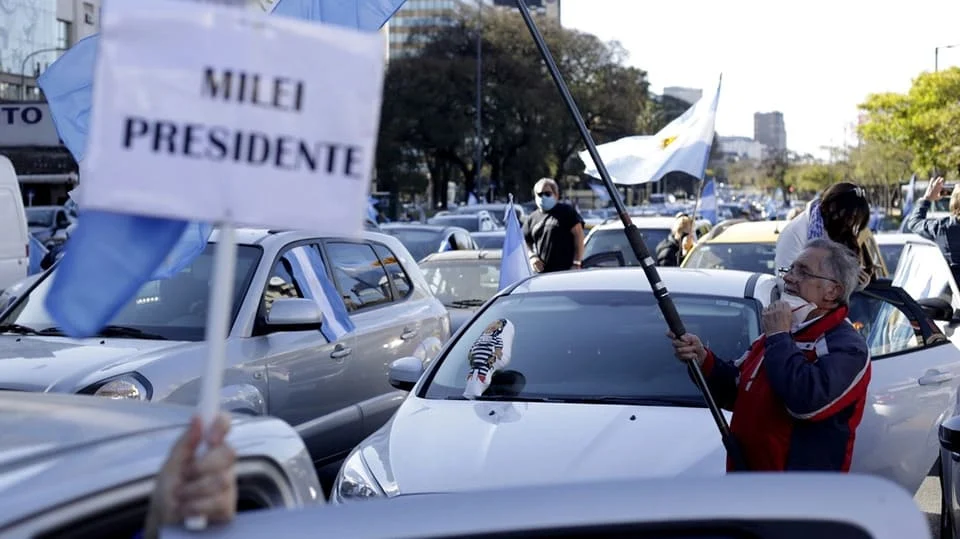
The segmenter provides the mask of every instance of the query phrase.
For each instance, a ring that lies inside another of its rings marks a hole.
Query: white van
[[[27,222],[21,193],[16,173],[10,160],[0,154],[0,291],[27,277],[29,266],[29,240]]]

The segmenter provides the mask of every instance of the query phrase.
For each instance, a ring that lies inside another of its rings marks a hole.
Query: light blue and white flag
[[[912,211],[914,206],[917,176],[914,172],[909,182],[901,213],[904,220]]]
[[[506,213],[507,223],[502,253],[499,283],[499,289],[502,290],[533,274],[526,251],[522,230],[511,200]]]
[[[49,252],[42,242],[39,241],[33,234],[29,234],[29,260],[28,275],[34,275],[43,271],[41,267],[41,263],[43,259]]]
[[[323,315],[323,320],[321,326],[321,332],[331,343],[340,339],[347,334],[355,330],[355,326],[349,316],[347,309],[339,292],[327,273],[322,259],[314,249],[307,247],[293,249],[283,256],[290,264],[295,279],[299,282],[305,284],[306,289],[302,291],[306,298],[316,301]]]
[[[113,318],[147,281],[158,272],[162,275],[170,274],[173,268],[184,267],[206,247],[207,239],[202,233],[213,228],[199,223],[94,210],[82,211],[82,201],[79,224],[57,269],[46,304],[51,317],[68,336],[76,337],[93,336]],[[67,51],[39,77],[38,84],[44,92],[58,133],[78,163],[83,160],[86,148],[99,37],[95,35],[81,40]],[[271,13],[368,31],[377,31],[402,4],[405,0],[279,0]],[[173,259],[180,254],[188,258]]]
[[[699,203],[699,215],[704,219],[708,220],[713,224],[717,224],[718,212],[718,199],[716,189],[716,183],[714,179],[710,179],[705,185],[702,191]]]
[[[644,136],[627,137],[598,147],[598,152],[614,182],[625,185],[635,185],[658,181],[671,172],[683,172],[703,180],[713,140],[715,120],[721,86],[718,82],[715,92],[704,96],[682,115],[673,121],[652,137]],[[582,152],[578,155],[585,162],[587,175],[599,177],[597,167],[587,152]]]

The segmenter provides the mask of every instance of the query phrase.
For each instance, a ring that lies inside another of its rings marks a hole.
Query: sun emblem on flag
[[[677,139],[677,136],[672,136],[666,138],[661,141],[661,149],[665,149],[672,143]]]

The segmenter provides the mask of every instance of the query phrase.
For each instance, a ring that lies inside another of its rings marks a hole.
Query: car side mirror
[[[917,301],[923,311],[932,319],[937,321],[952,322],[955,320],[955,311],[950,303],[940,298],[925,298]]]
[[[941,423],[939,430],[939,438],[942,449],[952,453],[956,453],[960,454],[960,416],[955,416]]]
[[[313,300],[300,298],[278,298],[273,301],[264,324],[272,331],[297,331],[320,330],[323,320],[323,315],[317,303]]]
[[[416,357],[411,356],[398,359],[391,363],[389,370],[388,379],[391,386],[402,391],[411,391],[419,380],[424,372],[424,368],[423,361]]]
[[[622,267],[626,266],[623,254],[619,251],[611,251],[592,255],[583,260],[581,266],[584,269],[592,267]]]

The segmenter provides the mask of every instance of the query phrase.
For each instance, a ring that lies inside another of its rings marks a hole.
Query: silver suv
[[[387,368],[393,360],[413,355],[429,363],[451,332],[446,308],[431,294],[421,272],[406,249],[394,237],[367,231],[356,239],[328,238],[301,231],[271,231],[239,229],[233,310],[222,406],[234,412],[278,417],[293,426],[305,441],[318,467],[336,461],[364,438],[382,426],[400,404],[403,394],[390,387]],[[0,320],[0,389],[39,392],[75,393],[125,399],[195,404],[208,352],[204,337],[215,233],[208,248],[190,266],[172,278],[148,282],[98,337],[74,341],[61,334],[44,307],[54,268],[19,296]],[[317,262],[304,264],[305,260],[320,261],[340,292],[356,330],[331,343],[319,331],[325,322],[309,292],[316,289]]]

